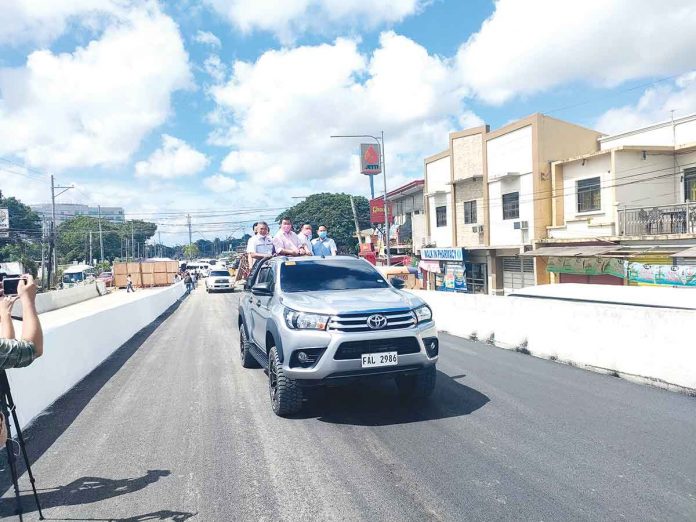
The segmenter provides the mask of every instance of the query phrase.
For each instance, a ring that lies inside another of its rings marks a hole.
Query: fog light
[[[439,342],[436,337],[427,338],[423,339],[423,341],[428,357],[432,358],[439,355]]]
[[[308,355],[304,352],[299,352],[297,356],[300,363],[305,364],[309,361],[309,359]]]

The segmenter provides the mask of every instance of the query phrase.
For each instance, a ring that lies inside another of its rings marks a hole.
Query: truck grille
[[[416,323],[415,318],[412,312],[408,310],[401,310],[399,311],[391,311],[367,313],[343,314],[331,317],[327,326],[328,331],[355,332],[380,331],[413,327]],[[381,328],[373,329],[368,326],[368,318],[375,315],[383,315],[386,319],[386,325]]]
[[[396,351],[400,355],[417,353],[420,352],[420,346],[416,337],[401,337],[397,338],[372,340],[343,342],[339,346],[334,356],[334,360],[345,360],[360,359],[361,355],[367,353],[379,353]]]

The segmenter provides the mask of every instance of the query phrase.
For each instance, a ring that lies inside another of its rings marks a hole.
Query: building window
[[[601,196],[600,177],[588,178],[590,179],[578,180],[576,183],[577,205],[577,210],[579,213],[593,211],[597,211],[601,210]]]
[[[503,220],[515,219],[519,219],[519,192],[511,192],[513,193],[504,194],[502,195],[503,209]]]
[[[689,168],[684,170],[684,187],[685,201],[696,202],[696,168]]]
[[[477,223],[477,201],[468,201],[464,203],[464,224],[473,224]]]
[[[447,226],[446,206],[438,206],[440,207],[436,207],[436,226],[438,227],[442,227]]]

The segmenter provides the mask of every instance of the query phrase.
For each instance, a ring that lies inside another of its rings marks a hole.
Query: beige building
[[[601,133],[541,114],[534,114],[491,132],[487,125],[449,134],[449,148],[425,159],[425,203],[427,234],[425,241],[430,248],[421,257],[435,288],[449,287],[452,278],[447,277],[448,269],[456,274],[459,257],[466,272],[467,291],[503,294],[517,288],[549,282],[544,259],[520,255],[533,248],[534,243],[545,238],[552,223],[552,199],[551,164],[559,159],[596,151]]]
[[[485,292],[486,278],[486,253],[476,249],[484,245],[485,213],[483,203],[483,143],[488,129],[486,125],[449,134],[449,149],[425,159],[424,165],[425,181],[425,206],[427,231],[425,242],[431,248],[421,254],[431,287],[439,287],[444,284],[448,274],[456,274],[458,279],[464,278],[468,292]]]
[[[544,259],[520,256],[523,252],[530,250],[535,242],[545,238],[552,221],[551,164],[559,159],[595,151],[601,133],[537,113],[485,134],[484,157],[484,205],[487,211],[487,225],[484,229],[488,267],[488,293],[502,294],[525,286],[548,283],[549,278]]]

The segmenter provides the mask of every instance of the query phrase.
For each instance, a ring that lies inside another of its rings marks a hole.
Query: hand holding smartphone
[[[18,295],[19,282],[23,280],[25,281],[28,279],[25,277],[7,277],[2,280],[3,295],[7,296],[11,296]]]

